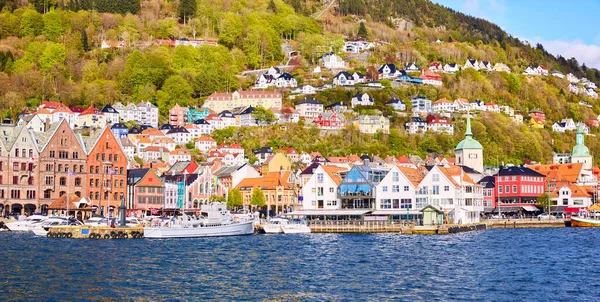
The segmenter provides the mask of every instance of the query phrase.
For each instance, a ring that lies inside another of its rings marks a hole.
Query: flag
[[[109,168],[108,174],[111,175],[115,175],[116,174],[116,170],[110,169]]]
[[[76,174],[70,170],[68,170],[68,176],[75,176]]]

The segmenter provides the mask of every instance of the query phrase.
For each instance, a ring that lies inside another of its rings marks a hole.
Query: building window
[[[11,198],[15,199],[19,199],[20,197],[20,190],[11,190]]]
[[[76,179],[75,177],[74,184],[76,187],[80,187],[81,185],[81,178],[77,177]]]
[[[15,149],[15,157],[19,157],[19,149]]]
[[[51,198],[51,189],[48,189],[44,191],[44,198],[48,199]]]
[[[55,151],[50,151],[49,154],[50,159],[51,158],[55,158]]]
[[[335,192],[335,188],[334,187],[330,187],[329,190],[330,193],[334,193]],[[121,181],[121,186],[122,184],[122,179]]]
[[[15,162],[13,164],[13,171],[19,171],[19,163]]]
[[[506,193],[510,193],[510,186],[509,185],[505,185],[505,191]]]
[[[517,186],[515,185],[512,186],[512,191],[513,193],[517,193]]]
[[[392,181],[394,182],[398,182],[399,180],[399,173],[397,172],[393,172],[392,175]]]
[[[404,188],[403,188],[405,192],[408,192],[409,190],[409,186],[404,186]]]
[[[449,186],[444,186],[444,191],[447,192],[449,191]]]
[[[12,184],[18,185],[18,178],[20,177],[16,176],[13,176],[13,183]]]
[[[501,193],[503,193],[503,187],[501,186],[498,187],[498,192]]]
[[[323,183],[323,173],[317,173],[317,183]]]
[[[410,199],[401,199],[400,202],[400,208],[405,209],[411,209],[412,207],[412,200]]]
[[[62,186],[66,186],[66,178],[64,177],[60,177],[59,181],[59,185]]]
[[[439,174],[433,174],[432,177],[432,181],[437,182],[439,181]]]
[[[393,185],[392,188],[392,192],[400,192],[400,186],[398,185]]]
[[[433,189],[433,194],[435,195],[439,195],[439,185],[434,185],[432,189]]]
[[[29,176],[31,177],[28,177],[28,185],[32,185],[34,184],[34,180],[33,176]]]
[[[74,159],[78,159],[78,152],[73,152],[72,155],[73,160]]]
[[[53,176],[46,176],[45,179],[45,185],[49,186],[53,184],[54,180],[53,181]]]
[[[382,199],[381,202],[381,209],[391,209],[392,207],[391,199]]]
[[[31,200],[35,199],[36,193],[36,191],[34,190],[28,190],[26,191],[27,199]]]
[[[388,192],[388,187],[387,186],[383,186],[382,189],[383,192]]]

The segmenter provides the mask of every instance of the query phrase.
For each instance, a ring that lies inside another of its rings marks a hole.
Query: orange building
[[[86,195],[94,207],[97,206],[100,212],[107,213],[102,210],[107,208],[111,209],[118,208],[126,193],[127,159],[117,140],[109,127],[104,128],[92,131],[88,137],[84,137],[83,139],[88,155],[87,166],[89,171]]]
[[[260,177],[243,179],[237,186],[242,195],[244,206],[250,207],[250,204],[252,193],[256,188],[260,188],[265,197],[266,205],[270,212],[269,215],[273,216],[283,212],[291,211],[291,209],[295,204],[297,202],[295,197],[296,195],[294,183],[293,183],[291,171],[281,171],[279,172],[270,172]]]

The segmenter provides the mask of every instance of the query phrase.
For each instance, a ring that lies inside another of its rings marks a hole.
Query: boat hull
[[[144,227],[144,238],[184,238],[207,237],[232,236],[243,235],[249,235],[254,233],[254,221],[249,221],[247,222],[230,224],[226,225],[201,227],[191,227],[187,228],[179,227]]]
[[[264,225],[263,228],[264,232],[268,234],[276,234],[283,233],[282,228],[280,225]]]
[[[311,231],[310,227],[306,226],[283,226],[281,227],[284,234],[296,234],[307,233],[311,233]]]
[[[594,219],[588,219],[576,217],[571,217],[571,226],[574,227],[600,227],[600,220]]]
[[[6,228],[7,228],[11,231],[21,231],[25,232],[30,230],[30,223],[22,222],[11,222],[5,224]]]

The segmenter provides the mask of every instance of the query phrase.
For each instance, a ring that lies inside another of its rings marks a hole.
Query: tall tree
[[[180,0],[180,2],[178,8],[178,13],[180,21],[181,23],[182,21],[185,25],[189,19],[194,17],[196,15],[197,5],[196,0]]]
[[[81,41],[83,50],[86,52],[90,51],[90,47],[89,46],[87,34],[85,30],[82,30],[81,33]]]
[[[269,125],[275,122],[276,118],[275,114],[271,111],[261,106],[257,106],[251,114],[252,116],[256,121],[258,125]]]
[[[242,207],[243,205],[243,201],[241,192],[237,188],[233,188],[235,189],[229,190],[227,198],[227,204],[229,208],[233,208]]]
[[[258,207],[263,207],[267,204],[266,203],[265,197],[261,189],[257,187],[253,189],[250,202],[250,204]]]
[[[366,27],[364,23],[365,22],[360,22],[359,29],[357,35],[359,37],[365,38],[365,40],[368,36],[367,28]]]

